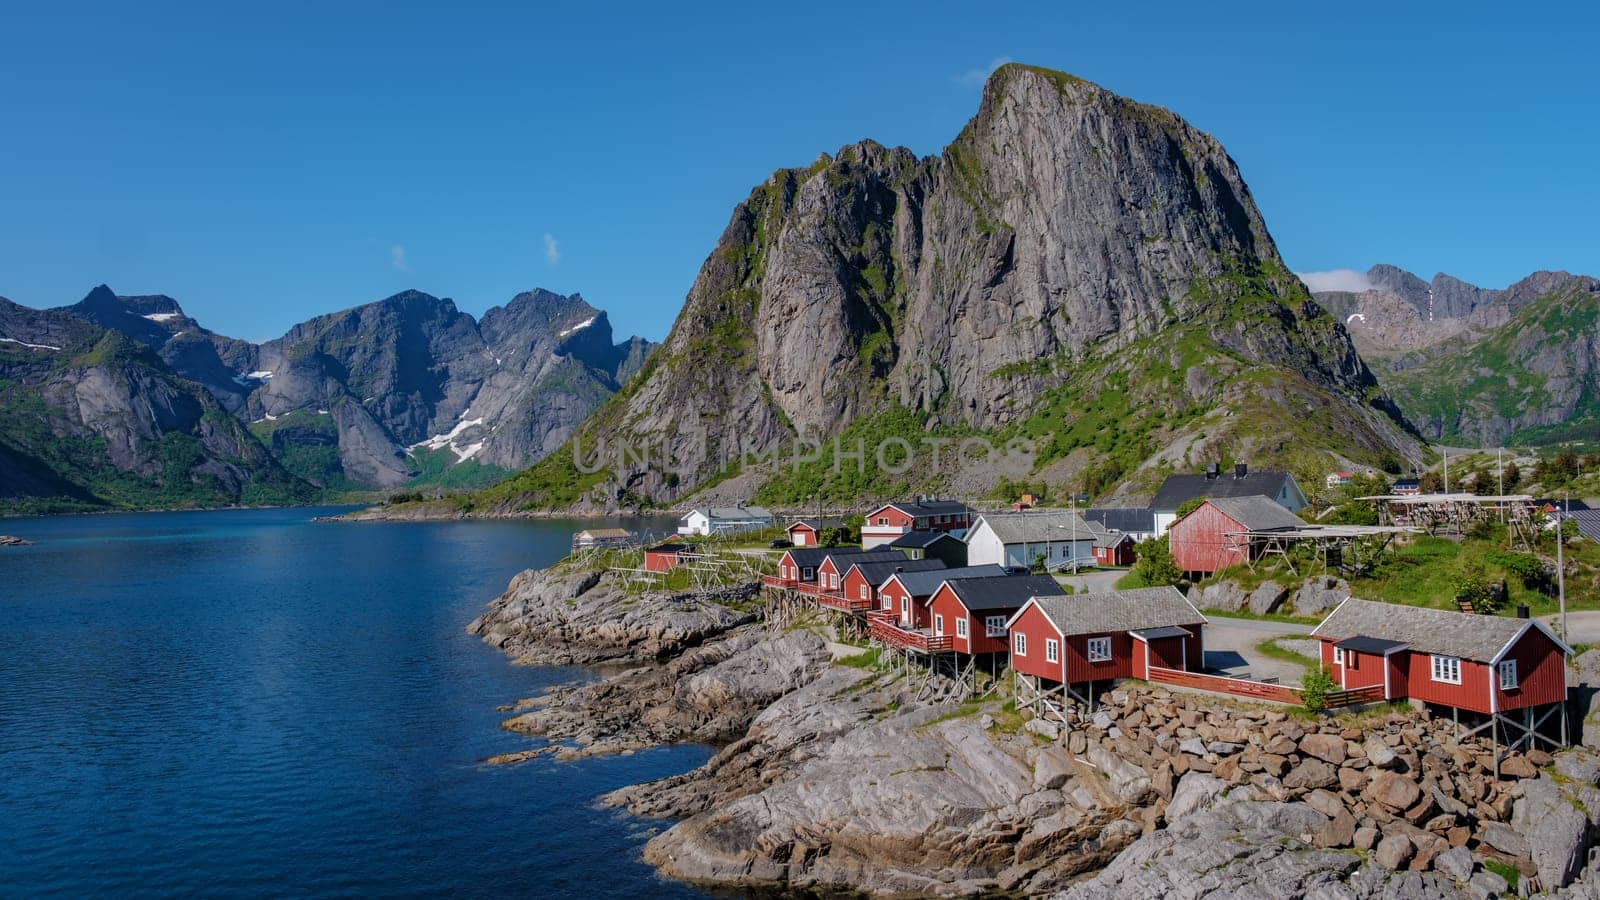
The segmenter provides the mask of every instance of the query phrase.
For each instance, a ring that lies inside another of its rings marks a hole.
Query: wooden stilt
[[[1498,726],[1499,717],[1494,715],[1491,719],[1491,732],[1493,767],[1493,774],[1495,779],[1498,780],[1500,775],[1500,758],[1499,749]]]

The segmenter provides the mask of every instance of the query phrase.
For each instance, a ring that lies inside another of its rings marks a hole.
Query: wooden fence
[[[874,615],[869,618],[869,634],[872,639],[892,647],[923,653],[941,652],[951,650],[953,643],[952,635],[934,636],[921,632],[902,629],[887,617]]]
[[[1149,680],[1153,682],[1250,698],[1298,705],[1303,702],[1300,690],[1277,684],[1154,667],[1149,668]],[[1329,692],[1324,699],[1325,708],[1334,708],[1384,700],[1383,689],[1380,685],[1367,688]]]

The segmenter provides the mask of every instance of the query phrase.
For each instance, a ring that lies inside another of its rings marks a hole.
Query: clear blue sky
[[[1600,68],[1589,45],[1600,26],[1594,6],[1379,4],[1097,4],[1045,3],[796,4],[644,5],[597,11],[594,4],[223,4],[7,4],[0,12],[0,295],[37,307],[71,303],[100,281],[123,293],[169,293],[215,331],[258,340],[279,334],[295,321],[413,287],[450,298],[473,314],[534,286],[581,294],[610,312],[618,331],[662,338],[734,204],[776,167],[801,165],[862,137],[937,153],[977,107],[981,74],[1001,57],[1061,68],[1141,100],[1166,105],[1219,138],[1239,163],[1290,266],[1300,272],[1384,262],[1498,287],[1538,267],[1600,273]]]

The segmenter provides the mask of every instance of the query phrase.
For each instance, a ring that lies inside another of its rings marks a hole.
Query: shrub
[[[1182,580],[1183,574],[1171,556],[1167,536],[1141,542],[1137,548],[1137,558],[1131,573],[1143,586],[1153,586],[1176,585]]]
[[[1328,666],[1319,666],[1313,669],[1308,668],[1301,679],[1301,690],[1302,704],[1305,709],[1312,712],[1318,712],[1326,708],[1326,697],[1338,686]]]

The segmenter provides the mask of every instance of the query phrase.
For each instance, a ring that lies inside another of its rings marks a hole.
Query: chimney
[[[900,574],[904,572],[904,566],[896,566],[895,571],[896,574]]]
[[[1215,479],[1219,476],[1220,464],[1218,463],[1207,463],[1205,470],[1205,476],[1208,480]]]
[[[1242,479],[1246,477],[1248,473],[1248,469],[1246,464],[1242,462],[1237,462],[1235,465],[1235,478]]]
[[[1516,611],[1516,617],[1519,619],[1526,619],[1530,618],[1530,610],[1528,604],[1518,604]]]

